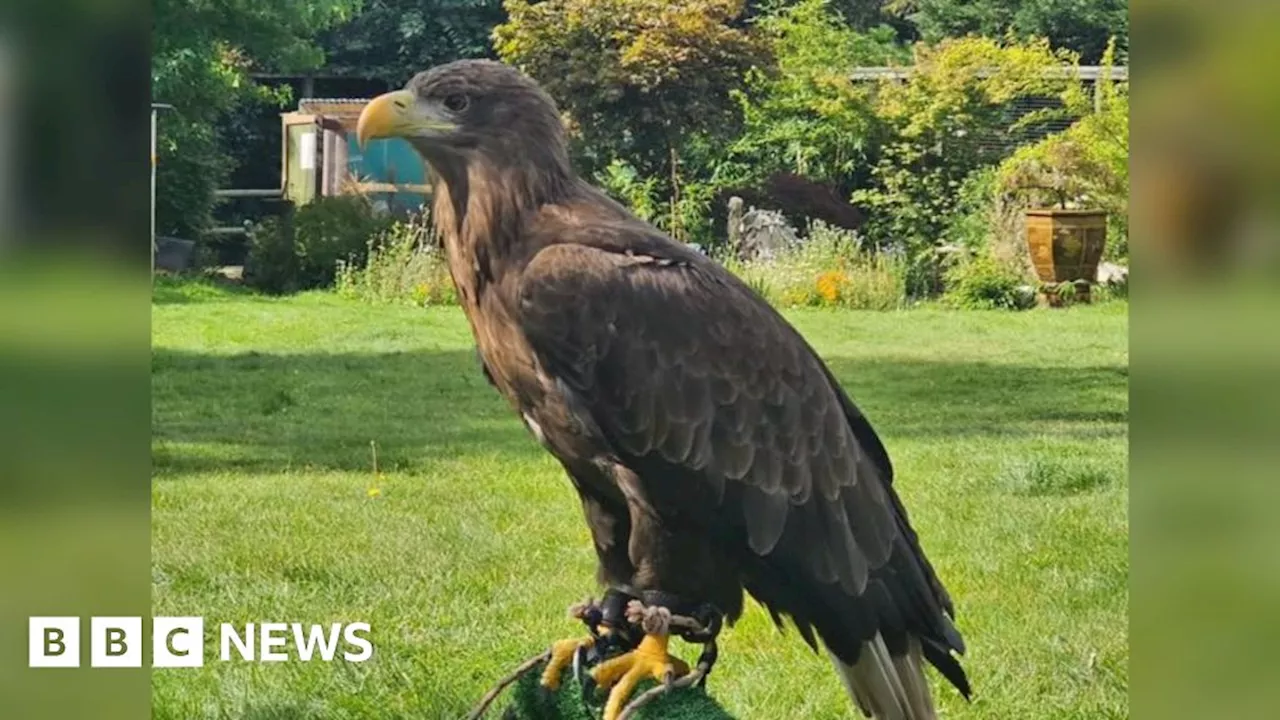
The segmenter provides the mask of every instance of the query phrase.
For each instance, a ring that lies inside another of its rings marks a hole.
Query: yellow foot
[[[636,686],[642,679],[651,678],[665,684],[690,672],[689,666],[683,661],[668,654],[668,636],[646,634],[634,651],[603,662],[591,671],[592,678],[599,687],[611,688],[602,720],[616,720],[624,708]]]
[[[579,648],[591,648],[596,640],[589,636],[584,638],[563,640],[555,642],[550,649],[551,654],[540,680],[542,686],[554,691],[559,688],[563,671],[572,661]]]

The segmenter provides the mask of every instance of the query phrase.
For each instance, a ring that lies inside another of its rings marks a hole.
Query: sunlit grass
[[[543,452],[480,375],[466,325],[457,309],[372,306],[319,293],[278,300],[171,283],[153,306],[153,555],[155,615],[203,615],[207,622],[371,622],[377,654],[366,664],[208,662],[204,668],[154,671],[155,718],[458,718],[513,665],[555,639],[577,633],[564,608],[595,590],[593,555],[575,494],[556,462]],[[956,599],[977,697],[968,705],[945,687],[938,691],[945,718],[1127,718],[1127,307],[1113,305],[1020,313],[915,310],[885,313],[802,311],[789,314],[869,415],[895,459],[899,488],[928,552]],[[779,635],[759,608],[752,605],[738,626],[726,632],[710,691],[739,718],[852,718],[849,704],[825,658],[812,654],[794,632]],[[379,478],[373,476],[370,441],[377,444]]]

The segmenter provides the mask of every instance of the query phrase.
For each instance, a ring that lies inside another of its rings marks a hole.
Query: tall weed
[[[456,290],[451,278],[444,253],[434,241],[426,211],[406,220],[397,222],[379,238],[370,241],[366,262],[362,265],[339,262],[336,277],[336,288],[339,295],[376,303],[396,303],[418,305],[452,305],[457,303]]]
[[[853,233],[817,222],[810,226],[807,240],[795,247],[786,249],[768,258],[726,263],[727,267],[776,307],[825,307],[874,310],[889,310],[903,307],[906,295],[906,268],[902,260],[893,255],[864,250]]]

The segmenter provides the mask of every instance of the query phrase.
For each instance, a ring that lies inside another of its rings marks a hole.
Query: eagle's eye
[[[463,94],[452,94],[445,97],[443,103],[445,108],[451,112],[456,113],[464,111],[469,105],[469,98]]]

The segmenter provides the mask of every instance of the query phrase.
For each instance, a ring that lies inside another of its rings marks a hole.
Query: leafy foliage
[[[462,58],[489,57],[493,55],[490,39],[492,28],[506,18],[501,0],[371,0],[364,3],[361,11],[347,21],[324,32],[319,41],[326,53],[326,69],[334,74],[381,78],[396,87],[404,84],[414,73],[432,66]]]
[[[245,269],[245,280],[249,285],[270,293],[284,293],[329,286],[333,283],[339,262],[362,265],[373,239],[381,237],[391,226],[391,218],[376,213],[364,196],[348,195],[319,198],[281,217],[267,218],[251,232],[250,250]]]
[[[393,224],[381,237],[370,240],[366,259],[363,265],[353,261],[339,261],[336,278],[336,289],[339,294],[373,303],[395,303],[416,305],[455,305],[457,301],[456,289],[452,281],[442,249],[433,241],[426,212]]]
[[[811,178],[845,182],[864,164],[873,122],[867,93],[850,82],[849,70],[860,65],[879,65],[908,60],[906,52],[895,44],[892,30],[882,26],[864,34],[853,30],[830,11],[825,0],[805,0],[759,19],[758,26],[773,48],[777,67],[753,69],[747,77],[748,87],[733,94],[743,108],[744,131],[729,149],[729,161],[721,171],[725,181],[743,184],[758,183],[774,172],[785,171]]]
[[[867,34],[851,31],[823,0],[805,0],[768,9],[753,19],[756,40],[769,46],[772,61],[749,69],[741,86],[729,94],[742,121],[740,127],[688,133],[679,147],[679,184],[632,164],[637,180],[659,198],[651,201],[656,210],[648,219],[680,238],[714,250],[725,241],[725,202],[733,193],[759,206],[782,210],[800,224],[819,218],[855,229],[863,216],[846,201],[858,175],[864,174],[871,121],[866,94],[851,83],[846,69],[861,64],[889,62],[893,57],[906,58],[906,52],[894,45],[892,31],[884,27]],[[612,190],[612,182],[604,183],[624,203],[635,199]]]
[[[549,0],[537,3],[508,0],[509,21],[494,29],[495,46],[500,58],[521,68],[545,87],[567,114],[578,167],[590,177],[616,159],[625,160],[642,178],[655,178],[672,204],[666,215],[669,232],[682,239],[687,235],[683,219],[694,211],[679,207],[686,192],[682,178],[682,152],[693,138],[728,138],[739,124],[738,109],[732,95],[752,68],[769,63],[767,45],[742,25],[743,0],[702,0],[672,4],[661,0]],[[692,209],[714,193],[701,191],[687,202]]]
[[[1053,200],[1101,205],[1112,218],[1108,257],[1127,256],[1127,92],[1108,88],[1097,113],[1071,79],[1046,77],[1042,70],[1100,57],[1107,65],[1127,49],[1127,18],[1115,0],[1086,0],[1069,8],[1053,0],[917,0],[696,0],[685,4],[650,0],[288,0],[268,6],[183,4],[162,0],[156,8],[153,83],[157,100],[176,104],[178,112],[160,115],[159,231],[191,237],[210,222],[212,194],[235,164],[270,139],[270,131],[226,119],[233,108],[267,114],[290,98],[251,83],[249,72],[295,72],[318,67],[327,53],[326,72],[403,82],[417,70],[460,57],[497,56],[522,68],[547,88],[565,112],[577,168],[675,238],[719,252],[727,194],[766,200],[800,222],[819,217],[859,231],[859,248],[837,263],[793,262],[819,269],[792,293],[794,304],[845,304],[851,270],[887,263],[912,296],[941,293],[949,276],[939,247],[958,246],[1013,269],[1026,261],[1018,219],[1024,206]],[[267,221],[255,236],[251,275],[280,290],[327,283],[337,261],[368,252],[369,239],[381,236],[355,219],[350,235],[305,227],[310,215],[300,210],[291,221]],[[1060,112],[1083,118],[1068,130],[1004,159],[1005,150],[1047,114],[1018,118],[1009,106],[1024,99],[1056,99]],[[910,65],[914,72],[906,82],[857,83],[848,74],[857,65]],[[1120,31],[1110,51],[1098,51],[1099,28]],[[374,241],[386,266],[401,257]],[[1053,196],[1035,187],[1048,176]],[[930,44],[905,45],[922,34]],[[989,37],[956,37],[975,31]]]
[[[622,159],[615,159],[596,175],[596,181],[602,189],[629,208],[637,217],[650,222],[654,221],[659,214],[659,201],[656,194],[656,178],[641,179],[635,168]]]
[[[152,96],[156,101],[174,105],[175,111],[159,114],[157,182],[157,228],[159,233],[192,236],[209,223],[214,191],[231,170],[213,126],[220,114],[247,98],[281,99],[250,81],[250,70],[296,71],[320,66],[323,57],[313,39],[319,29],[350,16],[359,0],[282,0],[270,3],[233,2],[217,3],[194,3],[177,0],[159,0],[153,5]]]
[[[905,82],[886,80],[879,86],[873,107],[885,139],[871,171],[872,184],[853,193],[854,200],[868,211],[867,238],[877,247],[898,247],[906,253],[913,268],[910,291],[914,295],[932,294],[940,291],[935,249],[946,236],[951,220],[956,217],[965,180],[974,171],[1000,162],[1004,141],[1020,129],[1056,113],[1079,107],[1084,101],[1078,82],[1046,74],[1047,69],[1073,65],[1076,59],[1070,53],[1052,50],[1046,41],[1007,45],[985,38],[950,39],[934,47],[917,46],[914,71]],[[1059,98],[1062,107],[1014,117],[1007,108],[1018,98]]]
[[[767,61],[766,46],[735,22],[742,12],[741,0],[705,0],[676,4],[653,0],[550,0],[534,4],[519,0],[509,0],[506,4],[511,19],[494,30],[497,51],[503,59],[518,66],[542,84],[572,118],[574,128],[587,145],[614,150],[611,157],[625,157],[649,174],[666,163],[666,157],[639,163],[630,153],[616,151],[641,147],[645,139],[655,139],[656,152],[666,151],[672,134],[694,131],[711,131],[733,117],[735,109],[729,94],[742,85],[742,77],[753,67]]]
[[[1098,83],[1098,111],[1089,113],[1064,131],[1047,137],[1037,143],[1020,148],[1000,165],[998,179],[1000,190],[1010,194],[1023,206],[1072,205],[1107,210],[1109,227],[1108,257],[1127,258],[1128,250],[1129,144],[1128,140],[1129,108],[1127,86],[1114,83],[1105,78]]]
[[[892,28],[900,42],[908,43],[919,39],[919,32],[910,18],[907,4],[896,0],[827,0],[827,6],[852,28],[859,30],[867,30],[882,26]]]
[[[211,225],[215,191],[231,171],[231,162],[220,150],[217,135],[212,124],[166,113],[158,119],[156,182],[156,229],[158,234],[187,238],[197,237],[201,231]]]
[[[1072,2],[1057,0],[908,0],[899,4],[915,8],[907,16],[916,24],[926,42],[938,42],[945,38],[978,35],[997,38],[1009,35],[1019,39],[1046,38],[1056,47],[1072,50],[1087,64],[1097,63],[1103,56],[1111,37],[1118,34],[1122,54],[1128,54],[1128,3],[1123,0],[1079,0]]]
[[[990,38],[969,37],[945,40],[935,45],[916,45],[912,76],[905,82],[886,80],[881,84],[876,104],[877,114],[892,124],[902,137],[927,142],[948,142],[951,149],[974,154],[982,152],[981,141],[990,138],[981,133],[1007,134],[1043,117],[1043,113],[1027,118],[1009,118],[1007,107],[1011,102],[1026,98],[1060,98],[1067,107],[1077,108],[1085,100],[1078,84],[1066,78],[1045,74],[1049,70],[1078,65],[1078,57],[1069,52],[1052,49],[1045,39],[1037,39],[1021,43],[1006,43]]]
[[[957,190],[953,217],[944,230],[944,240],[949,245],[973,252],[989,243],[991,239],[991,220],[989,211],[996,188],[996,174],[994,169],[989,167],[975,170],[964,179]]]
[[[947,248],[972,255],[983,252],[989,253],[993,258],[1009,267],[1032,268],[1025,237],[1025,206],[999,187],[998,167],[985,167],[971,173],[961,184],[953,217],[945,230],[944,238]]]
[[[947,291],[944,299],[951,305],[966,309],[1028,309],[1035,304],[1034,292],[1016,268],[998,260],[990,254],[981,253],[973,257],[965,259],[946,270]]]

